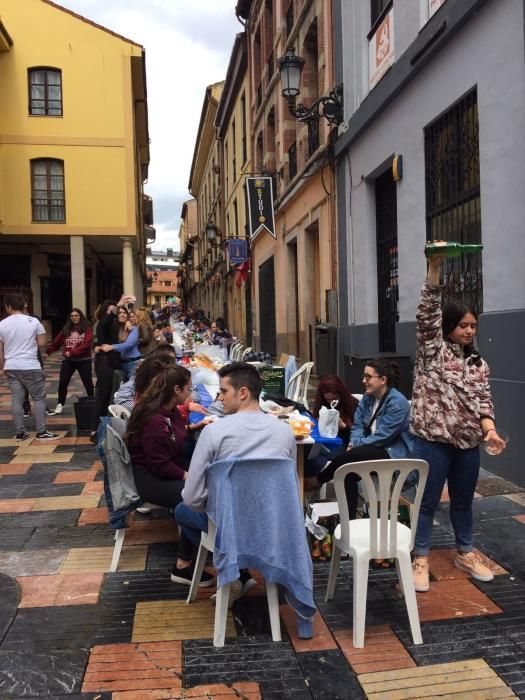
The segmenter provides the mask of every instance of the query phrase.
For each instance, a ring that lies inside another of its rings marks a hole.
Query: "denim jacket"
[[[363,445],[371,445],[385,448],[391,457],[399,459],[409,458],[413,456],[413,437],[408,431],[410,408],[410,404],[404,395],[396,389],[392,387],[375,421],[375,432],[366,437],[365,428],[369,424],[373,414],[375,400],[373,396],[365,393],[356,410],[352,427],[350,442],[353,448]]]

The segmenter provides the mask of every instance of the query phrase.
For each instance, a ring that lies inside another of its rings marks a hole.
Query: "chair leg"
[[[215,618],[214,627],[214,636],[213,643],[215,647],[224,647],[227,619],[230,590],[230,584],[227,584],[218,588],[216,598]]]
[[[405,552],[398,552],[398,556],[400,577],[400,582],[404,592],[405,601],[411,629],[414,644],[422,644],[423,642],[420,625],[416,594],[414,585],[411,561],[409,551]]]
[[[276,583],[266,582],[266,589],[270,620],[272,638],[274,642],[282,641],[279,611],[278,592]]]
[[[329,577],[325,598],[325,602],[329,602],[334,596],[336,584],[337,576],[339,570],[341,555],[341,551],[336,542],[334,541],[330,568]]]
[[[126,531],[126,528],[121,528],[115,532],[115,542],[112,559],[109,571],[112,572],[116,572],[118,565],[124,540]]]
[[[194,573],[190,587],[190,588],[186,603],[190,603],[194,601],[197,595],[198,588],[200,583],[207,556],[208,551],[201,543],[198,552],[194,568]]]
[[[355,556],[353,560],[353,646],[357,648],[363,648],[364,646],[366,611],[367,594],[368,576],[369,562],[368,558]]]
[[[400,564],[398,558],[395,559],[395,564],[398,578],[401,595],[404,596],[404,591],[402,577]]]

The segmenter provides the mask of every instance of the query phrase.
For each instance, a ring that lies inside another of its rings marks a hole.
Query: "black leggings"
[[[92,368],[91,359],[73,361],[68,358],[64,358],[61,363],[58,391],[58,403],[64,405],[66,400],[68,386],[74,372],[77,370],[88,396],[94,396],[94,388],[92,378]]]
[[[183,480],[172,480],[162,479],[146,469],[139,466],[133,466],[133,470],[136,488],[138,493],[142,499],[153,504],[166,507],[172,509],[182,501],[182,497],[181,493],[185,483]],[[195,547],[185,536],[181,530],[178,551],[178,556],[184,560],[191,561],[195,554]]]
[[[324,484],[332,480],[337,469],[344,464],[353,463],[364,461],[389,459],[389,454],[385,448],[367,445],[363,445],[354,448],[334,458],[316,477],[320,484]],[[360,479],[356,474],[348,474],[345,479],[345,490],[348,502],[349,514],[350,519],[355,519],[357,514],[358,488],[357,484]]]
[[[181,494],[185,483],[183,480],[175,479],[162,479],[153,473],[142,467],[133,465],[133,470],[137,491],[141,498],[156,505],[173,508],[183,500]]]
[[[91,431],[95,433],[98,429],[100,417],[106,415],[111,396],[113,384],[113,378],[114,370],[110,365],[108,358],[105,354],[99,353],[95,358],[95,369],[97,380],[95,391],[95,398],[91,421]]]

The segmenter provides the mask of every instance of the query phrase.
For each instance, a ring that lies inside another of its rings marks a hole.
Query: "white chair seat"
[[[362,555],[370,553],[370,518],[363,518],[361,519],[351,520],[349,523],[350,540],[349,548],[358,555]],[[409,553],[412,533],[411,529],[401,523],[397,523],[397,548],[406,548]],[[334,538],[339,544],[341,540],[341,525],[338,524],[334,531]],[[390,538],[388,532],[387,537],[387,546],[390,547]]]

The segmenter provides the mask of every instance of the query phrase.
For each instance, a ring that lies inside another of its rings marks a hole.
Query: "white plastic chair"
[[[230,357],[231,361],[239,361],[242,353],[244,350],[246,346],[244,342],[240,341],[234,345],[230,353]]]
[[[108,407],[108,411],[111,416],[122,419],[126,422],[128,421],[131,414],[129,410],[123,405],[113,404]]]
[[[208,519],[208,533],[202,532],[200,544],[194,568],[194,573],[187,600],[188,604],[194,601],[197,595],[199,584],[206,561],[208,551],[212,552],[214,548],[216,529],[214,522]],[[215,647],[224,647],[228,610],[229,606],[230,584],[228,584],[217,588],[213,643]],[[273,641],[282,641],[281,634],[279,612],[278,592],[276,583],[266,582],[266,589],[272,637]]]
[[[307,396],[309,380],[314,363],[312,362],[307,362],[302,365],[298,371],[293,374],[288,383],[286,391],[286,397],[303,405],[308,408]]]
[[[240,358],[243,362],[246,356],[246,355],[252,351],[252,347],[250,346],[251,347],[247,347],[242,351],[241,358]]]
[[[398,576],[404,595],[414,644],[422,644],[422,639],[410,555],[414,541],[419,509],[428,473],[428,463],[422,460],[410,459],[388,459],[342,465],[335,473],[334,482],[340,515],[340,523],[334,532],[332,557],[328,585],[325,599],[328,603],[333,597],[342,552],[349,554],[353,560],[353,647],[364,647],[366,607],[369,561],[373,559],[394,558]],[[350,521],[344,483],[345,477],[351,473],[360,476],[366,499],[369,505],[370,518]],[[402,487],[409,473],[415,469],[419,471],[419,481],[411,517],[413,529],[397,522],[398,505]],[[370,476],[377,473],[376,484]]]

